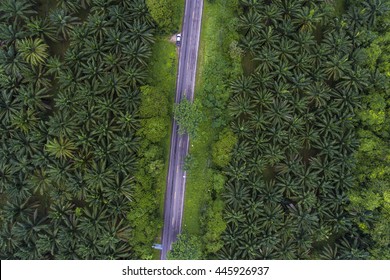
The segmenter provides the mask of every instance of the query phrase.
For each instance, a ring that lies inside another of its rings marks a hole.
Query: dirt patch
[[[170,37],[169,41],[173,43],[176,43],[176,34],[174,34]]]

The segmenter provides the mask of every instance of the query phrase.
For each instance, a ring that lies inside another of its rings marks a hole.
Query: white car
[[[178,33],[176,36],[176,45],[179,46],[181,45],[181,33]]]

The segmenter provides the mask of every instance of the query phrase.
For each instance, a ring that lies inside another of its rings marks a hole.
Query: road
[[[167,252],[171,249],[172,243],[176,240],[177,236],[181,231],[184,201],[186,177],[186,173],[183,169],[184,160],[188,153],[189,143],[189,138],[187,134],[181,135],[178,132],[178,126],[175,120],[173,120],[170,153],[169,166],[167,178],[167,185],[165,197],[164,216],[164,223],[162,237],[162,243],[161,260],[166,259]],[[203,5],[203,0],[186,0],[181,42],[182,41],[179,53],[179,61],[176,90],[175,103],[179,103],[184,98],[193,101],[194,94],[199,43]]]

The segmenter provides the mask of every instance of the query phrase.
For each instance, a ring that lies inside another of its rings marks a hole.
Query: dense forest
[[[141,121],[140,114],[140,87],[147,80],[147,67],[154,39],[154,23],[143,0],[109,1],[47,1],[5,0],[0,2],[0,124],[1,134],[0,163],[1,221],[0,246],[1,258],[24,259],[119,259],[138,258],[131,242],[134,232],[128,218],[134,208],[137,165],[144,156],[139,153],[141,138],[146,138],[139,131]]]
[[[244,52],[243,61],[244,74],[231,83],[232,96],[227,110],[232,118],[231,128],[239,140],[232,153],[232,160],[224,172],[228,177],[223,196],[226,203],[224,217],[228,224],[223,236],[224,246],[217,255],[221,259],[365,259],[371,257],[388,259],[389,239],[388,183],[385,178],[388,171],[386,164],[388,147],[385,143],[388,129],[386,97],[387,84],[386,54],[382,47],[387,44],[373,31],[380,26],[386,30],[387,26],[376,22],[388,9],[379,1],[346,1],[346,12],[339,15],[327,1],[242,1],[238,27],[242,36],[239,45]],[[367,56],[370,57],[371,65],[367,66]]]

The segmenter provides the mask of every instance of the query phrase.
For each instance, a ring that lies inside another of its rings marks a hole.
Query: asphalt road
[[[164,222],[162,238],[162,244],[161,259],[166,259],[167,252],[171,249],[172,243],[176,240],[177,236],[181,231],[184,201],[186,177],[186,173],[183,169],[184,159],[188,153],[189,143],[189,138],[187,134],[179,135],[177,122],[173,120],[169,166],[165,198],[164,215]],[[196,70],[200,35],[203,4],[203,0],[186,0],[181,42],[182,41],[179,53],[179,62],[177,78],[177,83],[175,103],[179,103],[184,98],[193,101],[196,75]]]

